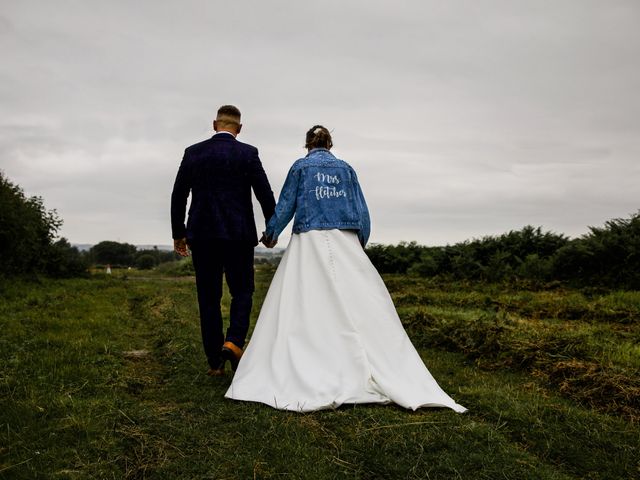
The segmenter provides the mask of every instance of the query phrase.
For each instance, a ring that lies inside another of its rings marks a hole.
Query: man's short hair
[[[226,124],[234,124],[239,125],[241,121],[241,114],[240,110],[236,107],[232,105],[223,105],[218,109],[217,114],[216,120],[221,123]]]

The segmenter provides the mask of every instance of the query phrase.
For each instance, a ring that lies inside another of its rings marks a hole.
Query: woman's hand
[[[264,231],[259,241],[266,247],[269,248],[274,248],[277,243],[277,238],[273,240],[270,239],[266,237]]]

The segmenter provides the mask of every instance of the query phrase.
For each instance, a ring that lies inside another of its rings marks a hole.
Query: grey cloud
[[[6,112],[0,124],[0,168],[32,194],[42,195],[50,208],[57,207],[66,222],[62,233],[77,242],[94,242],[108,237],[141,243],[168,243],[168,198],[183,148],[210,135],[212,118],[221,103],[237,103],[243,111],[243,140],[257,145],[276,194],[292,161],[303,155],[303,132],[317,122],[334,130],[335,153],[356,166],[373,213],[373,241],[416,240],[427,243],[446,243],[537,223],[575,236],[611,217],[627,215],[637,209],[640,97],[634,94],[640,78],[640,30],[636,29],[640,8],[635,1],[602,2],[578,0],[557,3],[485,1],[421,2],[414,0],[392,5],[382,1],[305,3],[292,1],[222,3],[194,0],[179,3],[62,1],[47,3],[26,1],[7,4],[0,19],[0,99]]]

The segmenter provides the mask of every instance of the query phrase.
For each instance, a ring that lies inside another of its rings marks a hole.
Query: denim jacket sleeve
[[[370,216],[366,202],[355,172],[352,168],[352,172],[356,193],[356,197],[355,199],[361,220],[361,228],[358,232],[358,238],[364,249],[368,241],[371,227]]]
[[[273,240],[277,239],[280,234],[293,217],[296,207],[297,193],[300,176],[300,170],[293,165],[290,169],[287,176],[281,191],[274,213],[266,226],[265,235],[268,239]]]

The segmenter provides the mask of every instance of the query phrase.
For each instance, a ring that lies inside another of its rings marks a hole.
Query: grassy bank
[[[637,423],[640,419],[640,292],[579,291],[573,290],[534,291],[512,290],[507,286],[489,285],[438,285],[425,280],[390,276],[387,281],[404,323],[415,342],[425,347],[440,347],[460,352],[480,366],[493,369],[508,369],[528,372],[540,379],[545,385],[576,401],[603,411],[620,414]]]
[[[539,369],[508,360],[504,349],[493,354],[483,328],[472,325],[470,338],[461,337],[462,323],[447,332],[445,325],[486,315],[513,315],[509,339],[530,338],[535,332],[529,321],[542,328],[559,328],[569,322],[583,332],[601,327],[613,342],[605,348],[595,336],[587,349],[590,361],[631,370],[637,358],[631,349],[625,357],[619,346],[637,334],[635,319],[618,321],[609,318],[563,319],[556,315],[523,313],[522,292],[480,291],[458,287],[435,286],[402,277],[387,277],[402,317],[426,364],[444,389],[470,410],[463,416],[444,409],[423,409],[413,412],[390,406],[345,406],[337,410],[302,414],[278,411],[258,404],[230,401],[223,398],[231,378],[208,378],[200,341],[193,279],[119,272],[109,277],[97,275],[87,280],[2,283],[0,311],[0,478],[167,478],[249,479],[253,478],[350,479],[497,479],[611,479],[640,477],[640,429],[626,411],[610,410],[567,395]],[[258,271],[255,316],[274,270],[261,267]],[[481,354],[463,346],[476,334]],[[514,305],[503,314],[495,302]],[[633,308],[623,295],[622,308]]]

